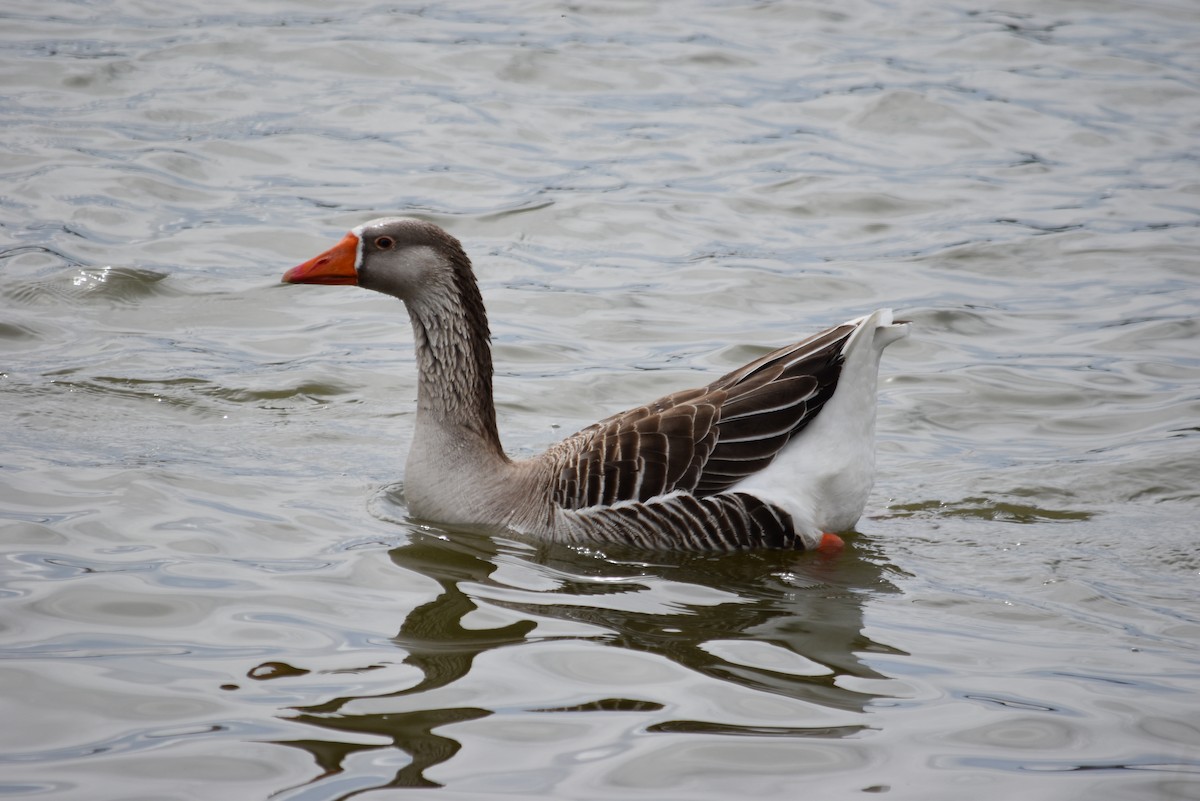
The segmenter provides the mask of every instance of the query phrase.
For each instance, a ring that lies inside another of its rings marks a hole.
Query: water
[[[0,792],[17,798],[293,799],[390,798],[406,787],[440,798],[708,799],[885,796],[898,799],[1200,799],[1200,544],[1197,539],[1200,222],[1200,8],[1179,3],[704,3],[362,5],[331,11],[327,3],[6,3],[1,13],[0,230],[0,517]],[[838,559],[767,553],[717,557],[578,551],[407,523],[399,493],[416,392],[407,322],[395,301],[352,289],[279,286],[279,275],[366,218],[413,212],[450,228],[474,255],[493,321],[501,427],[510,451],[524,456],[603,415],[708,378],[779,344],[885,304],[916,322],[914,336],[887,351],[881,395],[879,479],[866,516]]]

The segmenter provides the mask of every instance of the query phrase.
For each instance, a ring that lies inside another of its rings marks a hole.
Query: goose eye
[[[382,250],[389,250],[394,246],[395,242],[393,238],[386,236],[378,237],[375,242],[376,247]]]

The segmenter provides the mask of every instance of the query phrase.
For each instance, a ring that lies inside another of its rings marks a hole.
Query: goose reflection
[[[340,797],[386,787],[438,787],[424,773],[454,757],[462,748],[450,725],[495,715],[612,712],[645,714],[643,731],[769,737],[842,738],[867,728],[864,722],[832,726],[749,725],[719,720],[676,719],[667,713],[671,705],[652,691],[583,699],[578,703],[519,708],[445,707],[430,699],[432,708],[413,710],[411,697],[450,687],[471,674],[475,658],[493,649],[551,640],[595,644],[660,656],[693,672],[757,693],[768,693],[856,716],[877,696],[848,687],[844,677],[881,678],[862,658],[873,652],[896,653],[863,634],[863,601],[875,595],[896,591],[863,536],[851,539],[847,552],[830,561],[807,553],[765,552],[722,555],[669,555],[611,551],[601,555],[559,546],[532,547],[466,531],[425,532],[390,553],[396,565],[437,581],[439,595],[408,613],[394,639],[407,664],[421,671],[418,682],[392,693],[342,698],[296,710],[294,720],[352,739],[370,735],[371,744],[315,739],[285,744],[309,750],[324,774],[312,783],[335,782],[354,754],[383,748],[403,752],[409,761],[392,775]],[[736,657],[739,644],[762,644],[783,650],[816,669],[797,672]],[[590,635],[538,635],[538,621],[577,621]],[[490,628],[467,627],[464,618],[482,608],[517,621]],[[535,587],[519,587],[505,577],[531,570]]]

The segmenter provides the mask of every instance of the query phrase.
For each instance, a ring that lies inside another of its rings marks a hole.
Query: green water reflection
[[[381,700],[421,694],[451,685],[469,675],[476,657],[492,649],[554,639],[593,643],[660,656],[695,672],[750,692],[774,694],[835,710],[858,713],[876,696],[844,686],[843,677],[880,678],[861,658],[867,653],[896,653],[863,634],[862,607],[865,598],[895,591],[863,537],[852,538],[847,552],[832,560],[786,552],[716,556],[610,553],[600,556],[553,545],[530,550],[477,534],[456,532],[440,536],[423,533],[390,553],[395,565],[436,580],[440,594],[409,612],[393,639],[406,664],[421,671],[419,682],[388,694],[340,697],[321,704],[295,709],[292,719],[332,735],[281,743],[308,751],[323,772],[314,782],[339,775],[353,754],[383,748],[400,750],[411,760],[386,781],[350,794],[386,787],[437,787],[425,772],[453,758],[463,746],[451,735],[449,725],[499,714],[499,710],[471,706],[391,712],[347,712],[348,704],[369,699],[377,709]],[[839,738],[860,732],[866,725],[824,726],[771,726],[717,720],[662,719],[666,704],[652,699],[611,695],[568,706],[519,709],[516,714],[541,715],[568,712],[620,712],[647,713],[646,733]],[[819,668],[801,675],[775,666],[759,666],[725,658],[706,644],[733,641],[763,642],[793,653]],[[552,589],[522,589],[500,582],[495,576],[501,558],[515,558],[553,580]],[[701,601],[638,611],[627,609],[630,593],[659,594],[664,584],[703,594]],[[465,627],[463,620],[482,606],[501,607],[524,618],[495,628]],[[592,636],[548,637],[535,634],[539,620],[577,621],[602,632]],[[463,587],[503,589],[505,599],[475,597]]]

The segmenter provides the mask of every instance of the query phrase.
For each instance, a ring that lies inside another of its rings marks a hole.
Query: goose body
[[[619,543],[664,550],[810,549],[841,544],[833,533],[851,529],[863,512],[873,481],[877,373],[883,348],[907,334],[907,323],[894,321],[890,310],[879,310],[774,351],[702,387],[678,392],[597,422],[530,459],[514,461],[505,455],[498,434],[492,391],[492,365],[487,318],[470,262],[458,241],[434,224],[407,218],[381,218],[356,227],[330,250],[288,271],[282,279],[288,283],[351,284],[392,295],[406,303],[414,333],[418,375],[417,419],[404,481],[406,502],[413,517],[444,523],[502,528],[533,538],[576,543]]]

